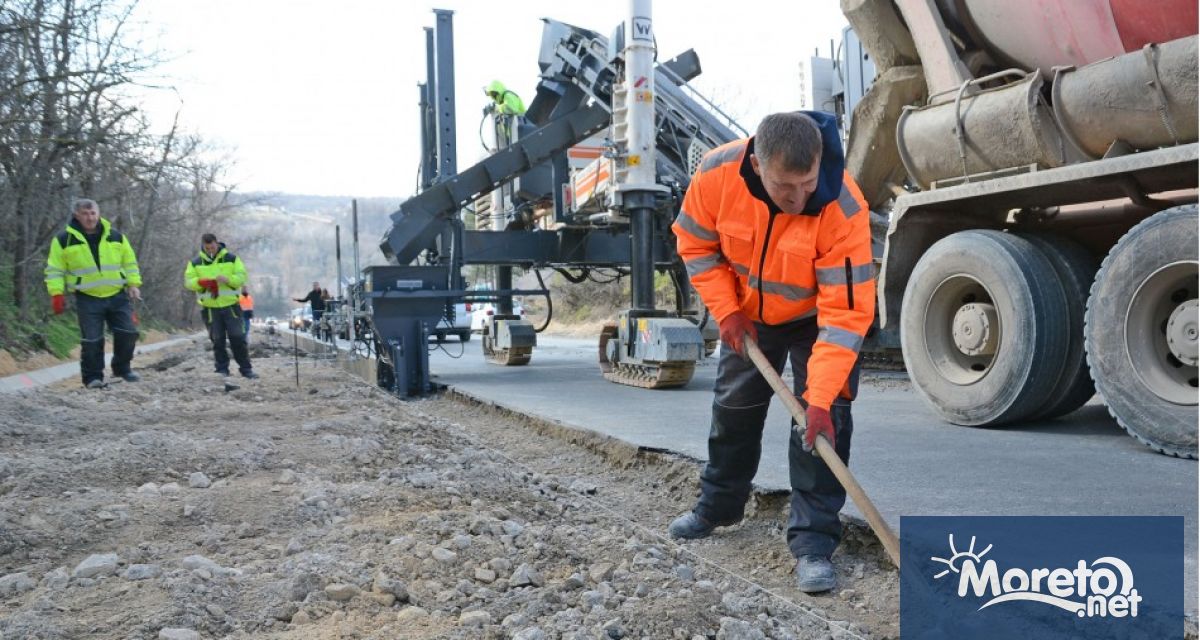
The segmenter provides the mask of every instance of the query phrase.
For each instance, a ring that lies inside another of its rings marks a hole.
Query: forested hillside
[[[299,306],[290,299],[305,295],[315,280],[337,296],[336,230],[340,225],[343,283],[353,279],[352,198],[279,194],[250,194],[243,197],[246,202],[226,224],[220,238],[243,258],[250,276],[250,287],[255,298],[256,314],[282,316],[291,308]],[[359,262],[362,267],[385,262],[378,246],[384,232],[391,224],[389,216],[398,206],[400,199],[358,199],[359,227]]]
[[[354,194],[330,197],[243,191],[228,177],[236,164],[236,151],[209,143],[201,132],[185,130],[178,112],[173,122],[152,122],[140,102],[150,91],[171,91],[171,80],[157,73],[164,56],[132,26],[136,1],[12,0],[0,3],[0,348],[18,357],[43,350],[64,358],[79,342],[74,313],[53,316],[42,277],[51,240],[69,223],[75,198],[97,200],[101,215],[129,237],[138,257],[144,282],[138,314],[144,327],[168,330],[199,327],[195,296],[181,287],[185,263],[199,251],[200,235],[210,231],[244,259],[259,316],[285,316],[315,280],[336,296],[338,290],[335,231],[340,225],[343,284],[354,278],[351,210]],[[556,322],[590,322],[610,316],[627,296],[623,282],[569,284],[559,275],[546,280],[556,292]],[[389,219],[411,187],[397,182],[397,198],[358,198],[360,266],[383,263],[378,242],[391,223]],[[469,267],[466,272],[469,284],[486,285],[491,278],[489,268]],[[541,299],[527,298],[526,307],[538,316],[548,311]]]
[[[227,176],[237,157],[230,150],[214,147],[198,132],[185,130],[178,122],[151,122],[139,102],[150,90],[170,91],[171,80],[155,73],[164,55],[134,31],[134,2],[55,0],[10,0],[0,3],[0,348],[19,353],[47,350],[62,356],[79,341],[73,313],[53,317],[42,278],[50,241],[70,221],[72,201],[82,197],[97,200],[102,216],[131,239],[145,280],[139,315],[144,324],[168,329],[196,323],[195,297],[181,288],[184,263],[197,252],[201,233],[213,232],[243,254],[265,310],[283,311],[285,297],[302,294],[317,279],[335,291],[334,224],[343,224],[346,269],[349,274],[350,198],[313,198],[256,193],[242,195]],[[375,245],[397,200],[362,202],[364,265],[380,259]]]

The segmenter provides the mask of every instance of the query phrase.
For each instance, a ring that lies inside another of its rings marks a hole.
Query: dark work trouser
[[[77,318],[81,334],[81,376],[84,384],[104,378],[104,328],[106,322],[113,335],[113,355],[110,366],[115,377],[129,373],[132,358],[139,334],[132,318],[132,307],[127,294],[122,291],[112,296],[100,299],[80,292],[75,295]]]
[[[742,518],[761,456],[763,428],[773,391],[752,362],[723,346],[718,370],[708,446],[709,460],[701,475],[701,496],[694,511],[704,519],[717,524],[733,524]],[[787,537],[789,548],[796,557],[808,554],[830,556],[840,541],[841,526],[838,514],[845,502],[846,493],[826,464],[813,454],[802,450],[802,436],[793,427],[789,441],[790,515]],[[813,318],[778,326],[756,325],[759,346],[777,371],[782,372],[785,362],[790,359],[794,378],[794,392],[799,399],[806,389],[807,365],[819,329]],[[843,462],[848,463],[853,428],[850,401],[839,397],[830,411],[836,431],[836,449]],[[857,363],[849,378],[851,396],[856,395],[859,369]]]
[[[235,303],[226,307],[214,308],[202,308],[201,312],[213,345],[216,373],[229,373],[230,356],[226,348],[227,341],[242,374],[248,374],[252,369],[246,339],[243,329],[243,321],[240,306]]]

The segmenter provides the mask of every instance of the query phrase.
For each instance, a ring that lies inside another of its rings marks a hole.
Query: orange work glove
[[[64,313],[66,304],[64,294],[56,294],[52,296],[52,308],[55,315],[60,315]]]
[[[836,437],[829,410],[810,405],[806,411],[806,427],[803,438],[803,449],[808,452],[812,451],[815,446],[815,440],[818,435],[824,435],[832,447],[836,445]]]
[[[744,346],[744,336],[748,333],[753,339],[757,339],[757,334],[753,323],[743,312],[739,311],[727,317],[719,323],[720,340],[733,349],[738,354],[746,358],[746,353]]]

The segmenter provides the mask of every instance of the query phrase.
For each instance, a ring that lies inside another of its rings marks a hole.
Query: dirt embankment
[[[225,393],[201,340],[188,349],[140,356],[135,362],[144,380],[89,392],[72,381],[7,398],[0,407],[0,638],[682,638],[812,638],[897,637],[897,579],[871,537],[853,530],[837,556],[840,586],[827,596],[809,597],[796,590],[783,537],[782,498],[762,496],[747,521],[707,540],[678,545],[662,537],[669,520],[690,506],[696,493],[696,463],[645,452],[616,441],[516,416],[453,396],[403,403],[315,358],[301,359],[301,385],[296,387],[290,354],[254,348],[259,381],[231,380],[241,388]]]
[[[0,377],[4,377],[57,365],[74,360],[78,360],[80,355],[80,349],[77,345],[71,351],[68,359],[60,359],[47,352],[39,352],[30,356],[17,359],[8,350],[0,349]],[[156,330],[143,330],[138,344],[150,344],[167,340],[178,336]],[[111,353],[112,347],[111,336],[107,336],[105,346],[106,352]]]

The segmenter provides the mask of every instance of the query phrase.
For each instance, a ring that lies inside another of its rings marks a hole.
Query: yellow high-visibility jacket
[[[73,219],[66,229],[51,240],[50,249],[44,274],[46,287],[51,296],[72,292],[77,292],[100,298],[106,298],[117,294],[129,286],[138,287],[142,282],[136,256],[126,236],[112,227],[109,221],[101,218],[99,224],[100,239],[98,248],[99,264],[92,252],[83,229]]]
[[[498,112],[504,115],[524,115],[526,111],[526,107],[520,97],[515,93],[505,87],[500,81],[496,80],[491,82],[485,90],[488,95],[492,96],[497,105]]]
[[[189,261],[185,270],[185,288],[198,294],[198,303],[205,308],[222,308],[238,304],[241,289],[247,278],[247,272],[240,258],[229,252],[222,243],[217,253],[211,258],[201,249],[198,256]],[[206,289],[199,284],[199,280],[215,280],[222,275],[226,277],[227,281],[219,284],[219,294],[215,297]]]

